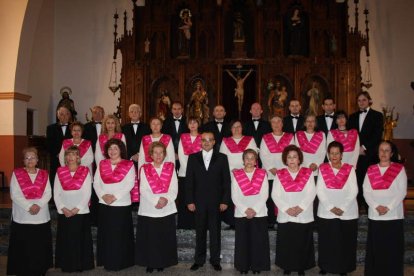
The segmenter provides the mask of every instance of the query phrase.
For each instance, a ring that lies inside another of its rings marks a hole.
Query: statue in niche
[[[181,19],[181,21],[178,28],[179,30],[179,46],[178,44],[179,51],[181,55],[188,56],[190,52],[191,30],[192,25],[191,16],[192,18],[191,11],[188,9],[182,9],[179,15]]]
[[[58,104],[57,109],[58,109],[63,106],[67,108],[71,113],[72,120],[76,121],[76,118],[77,112],[75,109],[74,102],[70,97],[70,96],[72,93],[72,91],[70,87],[62,87],[60,91],[61,97],[62,97]]]
[[[171,108],[171,101],[168,90],[163,90],[160,95],[159,99],[158,100],[158,113],[157,115],[160,119],[165,120]]]
[[[309,98],[309,103],[307,113],[309,114],[318,115],[318,111],[320,99],[320,92],[318,86],[319,86],[317,81],[312,81],[312,88],[307,91],[307,95]]]
[[[291,16],[287,20],[285,29],[287,33],[286,32],[287,42],[287,55],[300,56],[308,56],[308,45],[307,24],[306,19],[303,15],[299,8],[294,8]]]
[[[242,79],[241,76],[240,71],[237,75],[237,77],[236,77],[232,74],[230,70],[226,69],[225,71],[229,74],[231,78],[235,80],[236,84],[235,93],[235,97],[237,97],[238,101],[238,107],[239,115],[241,114],[244,97],[244,83],[245,81],[253,71],[253,69],[250,69]]]
[[[235,14],[235,18],[233,24],[234,28],[233,41],[236,42],[244,42],[245,40],[244,31],[243,29],[244,21],[240,12],[236,12]]]
[[[282,117],[286,115],[285,114],[286,102],[288,98],[288,94],[286,86],[282,86],[280,82],[281,81],[277,81],[275,86],[272,80],[270,80],[267,86],[267,88],[269,92],[268,105],[270,113],[269,116],[270,117],[277,115]]]
[[[200,122],[204,123],[208,122],[209,117],[208,96],[207,92],[204,87],[203,84],[202,80],[198,79],[193,86],[194,90],[191,97],[190,102],[188,106],[187,118],[191,117],[195,117],[200,119]]]

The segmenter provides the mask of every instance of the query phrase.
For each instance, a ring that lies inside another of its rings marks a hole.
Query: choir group
[[[75,272],[93,269],[95,265],[91,225],[97,225],[97,241],[96,264],[110,271],[117,271],[135,265],[145,266],[148,273],[178,264],[176,229],[196,229],[195,261],[190,270],[196,271],[205,264],[207,256],[207,230],[209,234],[210,263],[216,271],[220,271],[221,220],[235,230],[234,266],[242,274],[270,271],[269,229],[277,222],[276,250],[276,264],[287,275],[294,271],[301,275],[316,265],[313,234],[315,228],[318,234],[318,264],[321,274],[332,273],[344,275],[356,270],[356,259],[359,210],[368,206],[368,232],[365,263],[365,275],[403,275],[404,235],[403,224],[403,200],[406,194],[407,177],[403,166],[396,161],[396,147],[390,142],[381,141],[382,115],[370,107],[372,102],[368,92],[361,92],[357,99],[360,111],[348,117],[344,111],[336,111],[333,98],[323,100],[325,114],[301,116],[299,100],[291,99],[289,107],[290,115],[284,118],[273,116],[269,122],[261,118],[263,110],[258,102],[251,106],[252,119],[246,122],[224,120],[226,114],[223,106],[216,106],[213,112],[214,120],[201,126],[199,118],[184,118],[182,103],[172,103],[171,116],[164,121],[158,118],[151,118],[148,125],[141,121],[141,107],[135,104],[129,107],[130,122],[121,127],[117,117],[105,114],[99,105],[93,108],[93,121],[83,125],[78,122],[70,123],[70,113],[64,106],[57,110],[58,123],[48,126],[47,136],[50,158],[50,172],[37,168],[38,154],[35,148],[24,148],[24,167],[15,169],[11,178],[10,191],[13,203],[7,273],[21,275],[42,275],[53,265],[65,272]],[[54,261],[49,206],[52,196],[58,214],[55,255]],[[135,235],[131,208],[138,201],[138,216]]]

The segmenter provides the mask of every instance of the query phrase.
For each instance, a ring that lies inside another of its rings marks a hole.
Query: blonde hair
[[[108,132],[107,128],[106,127],[106,123],[109,119],[113,119],[115,122],[115,131],[116,133],[120,133],[121,132],[121,128],[119,120],[115,115],[111,114],[105,116],[102,122],[101,134],[107,134]]]
[[[65,160],[65,165],[67,165],[66,156],[70,154],[70,153],[74,153],[76,154],[78,158],[77,163],[77,165],[80,165],[81,163],[80,152],[78,147],[74,145],[66,149],[64,155],[65,159],[64,162]]]
[[[30,153],[34,153],[36,156],[37,159],[38,157],[38,150],[34,147],[27,147],[23,149],[22,152],[24,158],[26,154],[32,152]]]

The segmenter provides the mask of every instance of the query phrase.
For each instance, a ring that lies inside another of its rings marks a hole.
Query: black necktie
[[[139,125],[139,123],[132,123],[132,125]]]
[[[333,120],[333,115],[325,115],[325,118],[332,118]]]
[[[181,119],[174,119],[174,121],[182,122],[181,121]]]
[[[299,116],[295,116],[291,115],[291,118],[294,119],[299,119]]]
[[[95,122],[95,124],[100,124],[101,126],[102,122]]]
[[[67,124],[62,124],[61,127],[67,127],[69,125]]]
[[[220,122],[216,121],[216,124],[221,124],[222,126],[223,122]]]
[[[359,114],[366,113],[368,111],[365,109],[362,110],[361,111],[360,109]]]
[[[259,122],[259,119],[252,119],[253,122]]]

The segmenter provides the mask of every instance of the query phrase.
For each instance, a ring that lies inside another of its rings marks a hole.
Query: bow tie
[[[133,125],[139,125],[139,123],[130,123]]]
[[[366,113],[367,113],[367,110],[365,109],[362,110],[361,111],[360,109],[359,114]]]
[[[253,122],[259,122],[260,119],[252,119]]]
[[[181,119],[178,119],[174,118],[174,122],[175,121],[181,122]]]
[[[299,117],[300,116],[295,116],[291,115],[292,120],[293,119],[297,119],[298,121]]]
[[[216,121],[216,124],[221,124],[222,126],[223,122]]]
[[[332,115],[325,115],[325,118],[332,118],[333,120],[334,116]]]
[[[97,124],[101,125],[103,123],[101,122],[95,122],[95,124]]]
[[[61,124],[61,127],[67,127],[69,125],[67,124]]]

